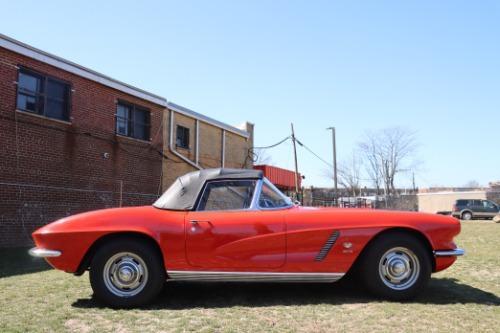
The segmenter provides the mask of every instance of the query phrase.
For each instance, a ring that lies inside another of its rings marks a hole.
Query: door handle
[[[209,220],[190,220],[190,222],[191,224],[196,225],[200,223],[209,223],[207,224],[212,225],[212,222]]]

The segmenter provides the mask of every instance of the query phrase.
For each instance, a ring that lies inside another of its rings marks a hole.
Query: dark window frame
[[[177,124],[176,129],[176,147],[185,149],[189,149],[190,139],[190,128]]]
[[[116,104],[115,113],[115,134],[118,135],[132,138],[145,141],[151,141],[150,133],[151,127],[151,111],[149,108],[145,107],[132,103],[122,100],[118,100]],[[118,131],[118,119],[124,120],[127,124],[127,128],[126,133],[122,133]],[[135,115],[138,112],[142,112],[147,115],[145,123],[137,121],[136,122]],[[135,132],[136,124],[143,125],[145,134],[143,138]],[[118,110],[119,106],[127,108],[128,112],[127,117],[120,117],[118,114]]]
[[[16,109],[25,112],[42,116],[50,119],[54,119],[67,122],[70,122],[70,118],[72,105],[71,103],[72,97],[72,86],[71,82],[47,74],[19,65],[18,66],[17,77],[16,100]],[[42,87],[40,91],[32,91],[24,89],[20,86],[20,75],[23,74],[38,78],[41,82]],[[47,106],[49,101],[53,101],[63,103],[65,107],[63,111],[63,117],[55,117],[48,114],[47,109],[48,110]],[[49,81],[65,86],[66,91],[65,95],[62,99],[54,96],[49,96],[48,91],[48,85]],[[36,101],[36,106],[35,111],[21,108],[18,102],[19,95],[34,97]]]

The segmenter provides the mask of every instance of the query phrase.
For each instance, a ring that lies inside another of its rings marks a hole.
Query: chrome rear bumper
[[[33,247],[35,248],[30,249],[28,252],[31,256],[36,257],[44,258],[49,257],[58,257],[62,254],[61,251],[45,249],[41,248]]]
[[[465,250],[460,248],[457,248],[453,250],[440,250],[434,251],[434,255],[437,257],[442,257],[457,256],[461,256],[465,254]]]

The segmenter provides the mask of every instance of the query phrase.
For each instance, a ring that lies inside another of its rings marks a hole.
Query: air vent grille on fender
[[[338,238],[340,234],[340,232],[338,231],[334,231],[316,256],[315,261],[323,261],[335,243]]]

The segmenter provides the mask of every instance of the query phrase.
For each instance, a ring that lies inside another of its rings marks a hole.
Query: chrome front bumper
[[[457,248],[453,250],[440,250],[434,251],[434,255],[437,257],[444,257],[457,256],[461,256],[465,254],[465,250],[460,248]]]
[[[44,258],[49,257],[58,257],[62,254],[61,251],[45,249],[41,248],[34,247],[28,251],[29,254],[34,257]]]

